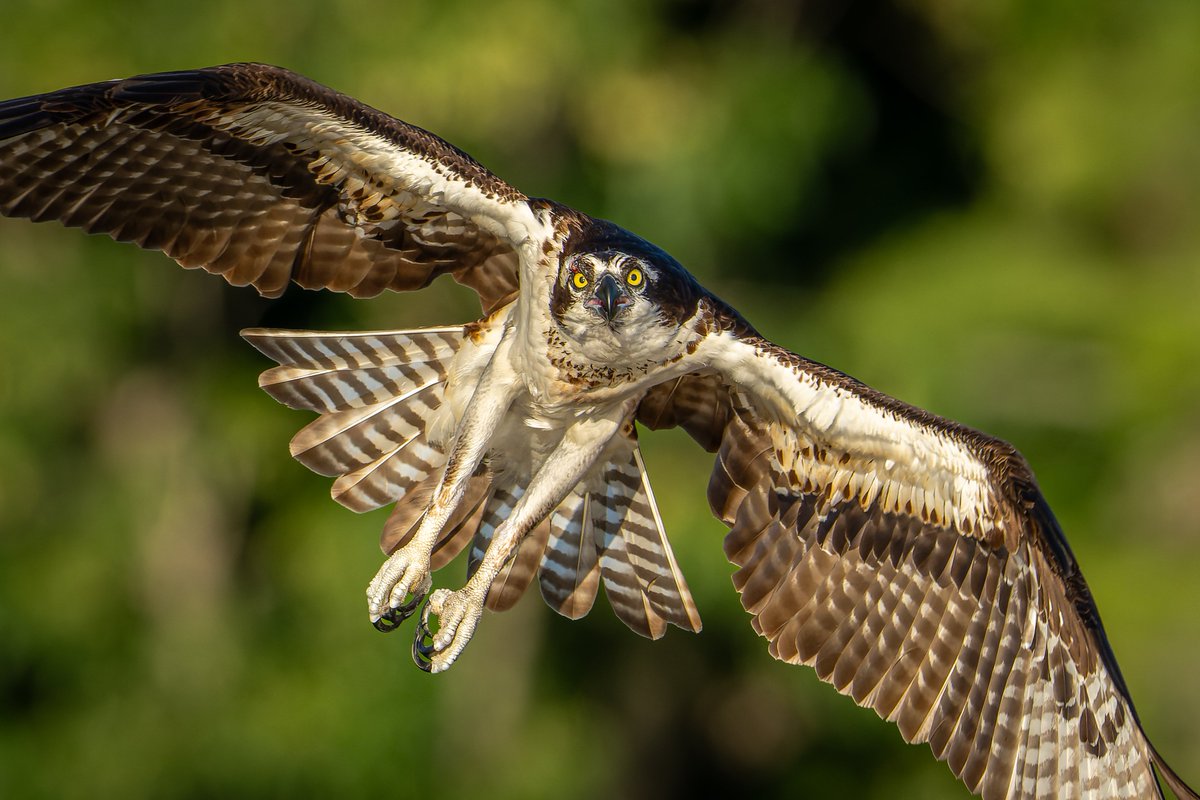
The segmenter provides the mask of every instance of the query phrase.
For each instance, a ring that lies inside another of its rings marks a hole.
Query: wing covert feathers
[[[388,290],[419,290],[444,273],[475,290],[488,313],[515,297],[517,256],[507,237],[510,224],[519,227],[531,220],[526,197],[440,138],[285,70],[258,64],[234,64],[198,70],[150,75],[83,86],[0,103],[0,214],[54,221],[164,252],[186,268],[202,268],[236,285],[253,285],[265,296],[279,296],[290,282],[366,297]]]
[[[896,724],[906,741],[926,743],[972,791],[986,798],[1140,798],[1159,794],[1153,765],[1180,797],[1196,797],[1162,762],[1141,729],[1088,590],[1064,538],[1023,459],[1008,445],[878,394],[853,380],[747,334],[730,348],[739,348],[723,386],[705,403],[688,397],[684,412],[655,409],[662,417],[696,420],[698,408],[729,408],[708,493],[714,514],[731,527],[725,546],[743,604],[775,658],[812,667],[839,691]]]

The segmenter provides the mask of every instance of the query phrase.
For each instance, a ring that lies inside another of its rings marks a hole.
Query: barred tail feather
[[[652,639],[658,639],[665,634],[666,622],[650,605],[642,582],[632,564],[627,543],[621,534],[622,523],[631,498],[630,487],[617,482],[620,471],[611,467],[607,473],[608,494],[592,496],[597,511],[593,526],[593,533],[600,555],[599,560],[601,576],[609,603],[617,617],[635,632]]]
[[[628,546],[631,563],[644,584],[652,609],[670,623],[683,629],[698,633],[702,627],[699,612],[671,548],[650,484],[640,450],[635,448],[633,455],[635,464],[640,475],[640,485],[631,503],[622,532]]]
[[[326,413],[299,431],[291,440],[290,449],[292,456],[320,475],[338,476],[370,464],[374,461],[395,451],[425,433],[425,425],[441,405],[444,384],[436,381],[411,392],[394,396],[378,404]]]
[[[531,581],[545,546],[547,536],[540,524],[522,538],[517,551],[494,578],[486,596],[486,606],[493,611],[508,610],[519,600]],[[524,492],[524,487],[504,480],[494,479],[488,495],[482,502],[468,557],[467,573],[469,577],[475,574],[497,530],[510,515]]]
[[[549,607],[574,620],[587,614],[592,607],[601,579],[615,614],[633,630],[654,640],[664,635],[668,623],[687,630],[700,631],[701,623],[699,613],[667,540],[640,453],[634,441],[631,448],[601,468],[602,490],[576,491],[569,495],[549,518],[548,539],[541,556],[539,579],[542,595]]]
[[[359,512],[371,510],[406,498],[416,485],[438,473],[445,460],[445,454],[443,450],[430,444],[423,436],[409,441],[382,456],[367,466],[341,476],[335,481],[331,491],[333,499],[351,509]]]
[[[385,554],[390,555],[409,542],[416,531],[417,525],[423,517],[431,501],[438,479],[437,474],[431,474],[411,489],[402,501],[396,504],[384,525],[380,538],[380,547]]]
[[[243,330],[244,339],[280,364],[260,375],[261,387],[284,405],[320,412],[321,416],[296,434],[291,443],[292,456],[317,473],[337,478],[331,492],[334,499],[353,510],[362,512],[403,500],[443,467],[445,452],[428,440],[427,432],[442,406],[447,375],[464,336],[461,326],[401,331],[334,333],[262,329]],[[403,536],[406,530],[384,536]]]
[[[594,539],[591,534],[590,507],[590,496],[577,490],[568,495],[550,516],[548,541],[542,557],[538,572],[541,593],[548,606],[569,619],[581,619],[591,610],[598,590],[600,577],[597,551]]]
[[[433,366],[424,364],[413,364],[330,370],[279,366],[264,371],[259,378],[260,387],[282,404],[295,409],[304,409],[323,413],[378,404],[408,391],[435,383],[442,379]]]
[[[523,486],[506,481],[494,481],[483,504],[483,510],[480,523],[472,539],[468,559],[467,571],[468,577],[473,576],[491,543],[496,530],[510,514],[526,490]]]
[[[262,353],[282,366],[312,369],[337,370],[401,364],[447,363],[459,349],[463,336],[463,326],[454,326],[393,331],[331,332],[257,328],[244,329],[241,336]]]
[[[470,478],[463,500],[447,522],[432,552],[431,566],[434,571],[440,569],[460,554],[472,540],[473,534],[480,526],[485,510],[485,503],[490,495],[492,483],[492,475],[485,471]]]
[[[490,609],[498,612],[507,610],[514,606],[527,590],[538,570],[547,546],[550,530],[550,521],[548,517],[532,529],[522,540],[518,550],[493,581],[486,598],[486,606]]]

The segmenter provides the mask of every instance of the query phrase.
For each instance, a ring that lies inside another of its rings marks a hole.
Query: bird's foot
[[[421,613],[413,646],[413,658],[418,667],[427,672],[438,673],[449,668],[469,642],[483,613],[484,599],[468,585],[455,593],[445,589],[438,589],[431,594]],[[437,617],[437,631],[431,631],[429,621],[431,616]]]
[[[369,613],[372,624],[381,632],[391,632],[416,611],[432,587],[428,553],[413,551],[405,547],[392,554],[380,569],[369,585],[367,592]]]

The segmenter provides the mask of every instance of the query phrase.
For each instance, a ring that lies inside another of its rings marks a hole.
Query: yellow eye
[[[575,288],[582,289],[586,287],[589,283],[587,276],[580,272],[575,272],[572,277],[572,283]]]
[[[644,279],[643,273],[638,268],[633,268],[626,274],[626,281],[629,286],[636,287],[641,285]]]

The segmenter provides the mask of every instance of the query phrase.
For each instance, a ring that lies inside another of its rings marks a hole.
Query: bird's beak
[[[611,274],[606,274],[601,278],[596,287],[593,298],[588,302],[589,306],[597,307],[607,322],[612,322],[618,312],[624,307],[630,304],[630,300],[624,293],[617,279]]]

